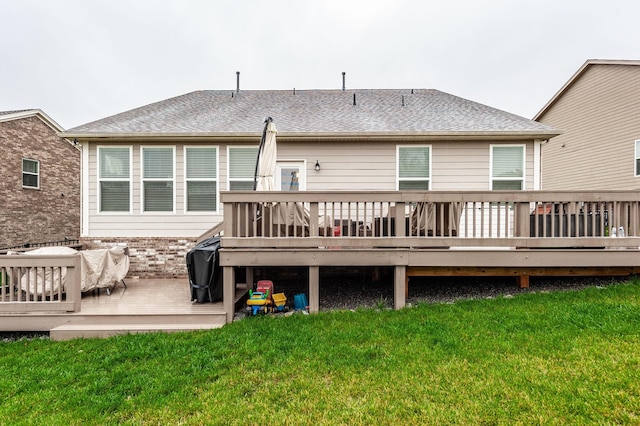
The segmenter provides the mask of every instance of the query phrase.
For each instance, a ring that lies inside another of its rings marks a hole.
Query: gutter
[[[563,132],[557,130],[537,131],[499,131],[473,132],[457,131],[435,132],[296,132],[278,132],[278,140],[305,141],[357,141],[384,142],[392,140],[399,141],[432,141],[445,140],[449,141],[488,140],[512,140],[549,139],[559,135]],[[238,142],[254,142],[261,137],[261,133],[251,132],[218,132],[196,133],[82,133],[62,132],[57,134],[63,138],[77,139],[81,141],[107,142],[136,141],[173,142],[177,140],[186,141],[220,140]]]

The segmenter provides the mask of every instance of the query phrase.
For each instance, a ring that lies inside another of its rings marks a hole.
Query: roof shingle
[[[279,134],[294,133],[392,133],[396,132],[437,133],[515,132],[548,134],[557,133],[553,128],[516,115],[439,91],[428,89],[409,90],[391,89],[375,89],[371,90],[306,90],[286,91],[282,90],[246,91],[215,90],[197,91],[148,105],[70,129],[66,132],[65,136],[85,135],[134,134],[202,134],[225,133],[261,133],[264,118],[270,116],[277,123]]]

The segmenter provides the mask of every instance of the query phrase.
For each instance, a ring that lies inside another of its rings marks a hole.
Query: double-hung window
[[[430,190],[431,149],[431,146],[398,146],[397,151],[398,190]]]
[[[31,188],[38,189],[40,186],[40,178],[39,161],[30,159],[22,159],[22,186],[26,188]]]
[[[640,140],[636,140],[635,143],[635,176],[640,176]]]
[[[142,175],[143,197],[143,212],[174,212],[174,151],[174,147],[142,147]]]
[[[217,147],[185,147],[186,190],[186,209],[188,212],[201,211],[217,211],[217,194],[218,190],[217,177]]]
[[[99,199],[99,210],[102,212],[130,212],[131,188],[131,147],[98,147],[98,177]]]
[[[525,166],[525,149],[524,145],[491,145],[491,190],[524,190]]]
[[[228,147],[228,156],[229,190],[234,191],[253,190],[254,188],[256,162],[258,151],[258,147]]]

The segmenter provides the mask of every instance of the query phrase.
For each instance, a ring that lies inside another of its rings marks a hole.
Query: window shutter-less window
[[[173,181],[174,157],[173,152],[173,148],[143,148],[143,171],[144,211],[149,212],[160,212],[173,211],[174,206],[173,199],[174,190]]]
[[[23,170],[22,175],[23,187],[32,188],[39,188],[39,161],[27,159],[22,159],[22,166]]]
[[[399,180],[398,185],[400,190],[429,190],[430,172],[430,147],[424,146],[416,146],[414,147],[399,147],[398,152],[398,172]]]
[[[234,147],[229,149],[229,190],[253,190],[254,186],[255,170],[258,148],[254,147],[247,148],[243,147]]]
[[[99,173],[98,173],[100,197],[100,211],[107,212],[126,212],[130,211],[130,151],[129,147],[100,147],[98,156],[99,164]]]
[[[194,148],[188,147],[186,151],[187,198],[187,211],[217,211],[217,149],[212,147]]]
[[[520,146],[493,146],[492,187],[493,190],[522,190],[524,178],[524,147]]]

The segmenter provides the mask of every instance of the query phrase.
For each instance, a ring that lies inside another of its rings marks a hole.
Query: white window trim
[[[230,189],[232,179],[231,178],[230,151],[233,149],[251,149],[255,150],[259,149],[259,146],[251,145],[253,146],[227,146],[227,158],[226,162],[227,170],[227,190],[231,192],[231,187]],[[234,181],[243,182],[255,182],[255,175],[250,179],[233,179]]]
[[[638,170],[637,163],[638,163],[638,159],[640,159],[640,139],[636,139],[634,143],[635,147],[634,168],[634,177],[640,177],[640,170]]]
[[[170,146],[170,147],[159,145],[152,145],[148,146],[140,146],[140,209],[142,214],[147,215],[159,215],[176,214],[176,146]],[[172,148],[172,179],[160,178],[144,178],[144,149],[161,148],[163,149]],[[172,191],[173,189],[172,200],[173,203],[171,211],[144,211],[144,201],[145,194],[144,183],[148,181],[150,182],[159,181],[163,182],[168,181],[172,181]]]
[[[278,191],[281,190],[281,183],[282,185],[280,171],[283,167],[294,167],[299,168],[298,185],[299,183],[299,191],[306,191],[307,169],[307,161],[303,159],[277,159],[276,164],[276,176],[274,176],[274,182]]]
[[[433,150],[432,145],[396,145],[396,174],[395,178],[396,184],[396,191],[399,191],[400,178],[399,174],[400,164],[399,165],[400,157],[400,148],[428,148],[429,152],[429,174],[427,178],[428,190],[431,191],[432,189],[432,166]],[[403,178],[402,181],[424,181],[424,178]]]
[[[184,172],[184,214],[195,215],[206,213],[218,213],[220,210],[220,182],[219,178],[220,170],[219,146],[215,145],[185,145],[183,151],[183,158],[184,164],[183,168]],[[213,148],[216,152],[216,174],[215,178],[203,179],[205,178],[190,179],[186,176],[188,172],[187,167],[187,148]],[[188,191],[187,187],[189,181],[211,181],[216,182],[216,206],[215,210],[209,211],[188,211]]]
[[[117,145],[113,146],[98,145],[96,150],[97,162],[96,178],[97,186],[96,191],[97,195],[96,200],[97,201],[96,210],[98,214],[111,215],[127,215],[132,213],[133,205],[133,146],[121,146]],[[129,178],[119,178],[101,179],[100,174],[101,167],[100,160],[100,150],[104,148],[129,148]],[[101,211],[101,194],[100,183],[103,181],[129,181],[129,211]]]
[[[26,189],[40,189],[40,182],[41,178],[40,173],[40,161],[31,158],[23,157],[21,162],[22,172],[21,180],[23,183],[22,182],[22,187]],[[31,161],[37,163],[37,173],[27,172],[24,169],[24,160]],[[37,185],[35,186],[28,186],[24,185],[24,176],[25,174],[30,175],[35,175],[37,178]]]
[[[493,190],[493,181],[508,181],[521,180],[521,190],[525,190],[526,168],[526,144],[490,144],[490,157],[489,180],[489,190]],[[522,160],[522,164],[523,176],[520,178],[511,177],[507,178],[493,178],[494,147],[522,147],[523,151]]]

